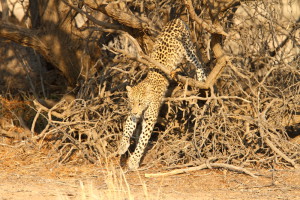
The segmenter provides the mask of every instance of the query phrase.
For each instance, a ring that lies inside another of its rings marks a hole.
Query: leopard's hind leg
[[[199,60],[195,52],[194,46],[193,45],[190,39],[191,38],[187,39],[186,39],[184,43],[185,55],[186,59],[196,67],[196,73],[198,82],[199,81],[205,81],[206,79],[206,74],[203,66]]]

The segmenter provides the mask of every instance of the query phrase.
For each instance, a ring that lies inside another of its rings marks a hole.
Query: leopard
[[[137,123],[141,120],[142,128],[137,145],[133,153],[129,157],[127,163],[127,168],[130,170],[138,170],[142,156],[147,145],[158,117],[161,106],[170,82],[170,79],[158,67],[153,64],[150,64],[148,72],[144,80],[143,80],[133,87],[129,86],[126,86],[127,93],[130,110],[130,114],[128,115],[124,124],[124,128],[119,147],[118,152],[121,155],[127,152],[130,145],[130,140],[137,126]],[[185,59],[191,63],[196,67],[196,72],[197,80],[202,82],[206,80],[206,74],[204,68],[196,55],[194,46],[191,40],[190,30],[187,24],[179,18],[169,21],[158,36],[153,46],[153,49],[149,56],[163,65],[172,72],[176,70],[178,66]]]

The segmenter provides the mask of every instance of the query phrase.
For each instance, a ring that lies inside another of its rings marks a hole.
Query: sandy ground
[[[0,200],[13,200],[68,199],[140,199],[148,199],[185,200],[189,199],[210,200],[225,200],[230,199],[247,200],[254,199],[265,200],[276,199],[293,200],[300,199],[300,170],[283,169],[271,170],[260,170],[255,172],[260,175],[257,179],[246,175],[220,169],[204,170],[182,174],[163,177],[151,178],[145,178],[144,173],[158,173],[160,169],[152,169],[136,172],[128,172],[124,174],[121,170],[113,167],[102,167],[95,165],[72,163],[65,165],[50,164],[49,159],[45,154],[33,152],[25,152],[19,149],[4,146],[0,146]]]

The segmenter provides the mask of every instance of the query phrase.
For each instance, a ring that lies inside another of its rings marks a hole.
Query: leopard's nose
[[[134,107],[134,108],[131,109],[131,114],[135,116],[138,116],[139,112],[139,110],[138,109]]]

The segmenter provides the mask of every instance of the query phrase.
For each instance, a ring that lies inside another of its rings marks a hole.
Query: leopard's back
[[[168,23],[163,29],[161,33],[156,40],[151,54],[149,56],[156,60],[162,64],[170,70],[171,70],[175,69],[178,64],[182,62],[182,61],[185,56],[185,42],[188,37],[189,40],[190,36],[190,32],[188,27],[185,22],[179,19],[175,19]]]

